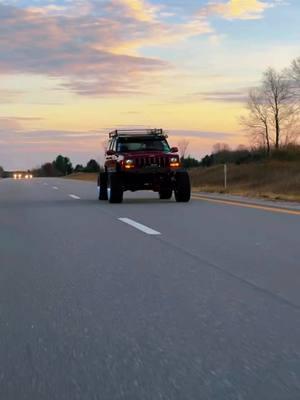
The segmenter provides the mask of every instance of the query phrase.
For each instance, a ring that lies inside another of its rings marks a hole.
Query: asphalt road
[[[129,194],[122,205],[113,205],[96,200],[95,184],[59,179],[34,179],[30,181],[0,181],[0,399],[7,400],[206,400],[232,399],[241,400],[300,400],[300,215],[194,199],[190,204],[178,204],[173,201],[160,201],[151,193]]]

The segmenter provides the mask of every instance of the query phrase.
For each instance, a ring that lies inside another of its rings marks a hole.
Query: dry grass
[[[77,172],[79,173],[74,173],[65,177],[66,179],[70,179],[86,181],[97,182],[98,173],[91,173]]]
[[[271,162],[245,164],[241,165],[228,165],[228,188],[226,193],[235,194],[252,197],[260,197],[277,200],[300,201],[300,162],[269,161]],[[224,184],[223,165],[206,168],[197,168],[189,170],[194,190],[206,192],[212,192],[225,193]],[[73,173],[66,178],[79,180],[96,182],[98,173]]]
[[[237,194],[247,196],[262,197],[271,199],[282,200],[300,201],[300,162],[291,162],[269,161],[269,162],[238,165],[228,165],[228,184],[227,193]],[[206,168],[198,168],[190,171],[193,187],[202,191],[215,192],[219,192],[224,193],[224,182],[223,165]]]

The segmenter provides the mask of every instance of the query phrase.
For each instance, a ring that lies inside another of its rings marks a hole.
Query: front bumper
[[[159,191],[161,187],[172,187],[175,183],[175,179],[176,173],[179,169],[175,170],[171,170],[166,168],[160,168],[160,169],[148,167],[146,168],[126,171],[122,171],[118,173],[120,177],[124,190],[129,190],[133,191],[142,190],[150,190]]]

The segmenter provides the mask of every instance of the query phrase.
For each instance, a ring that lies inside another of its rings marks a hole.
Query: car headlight
[[[178,163],[179,161],[177,157],[173,157],[170,159],[170,163]]]

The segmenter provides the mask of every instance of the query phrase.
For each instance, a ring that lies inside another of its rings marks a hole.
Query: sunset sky
[[[300,56],[300,0],[294,0],[144,0],[64,0],[58,1],[36,0],[0,0],[0,164],[7,169],[30,168],[52,159],[59,153],[69,156],[74,163],[87,161],[91,158],[102,159],[105,133],[117,127],[163,127],[170,133],[170,143],[175,146],[183,135],[189,139],[189,154],[199,158],[209,151],[215,142],[226,142],[232,146],[247,142],[247,138],[241,133],[238,120],[243,111],[248,89],[258,83],[264,70],[269,66],[286,68],[294,58]]]

